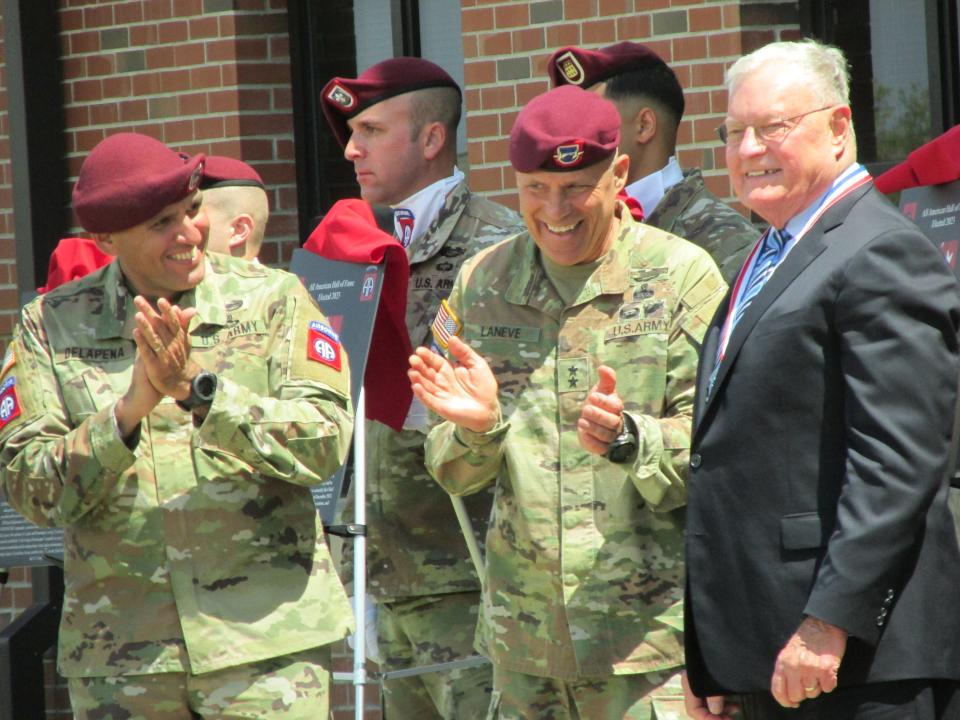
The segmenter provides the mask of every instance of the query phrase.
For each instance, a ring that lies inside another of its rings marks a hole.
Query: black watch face
[[[630,439],[610,447],[607,457],[612,463],[625,463],[633,454],[637,448],[637,443]]]
[[[196,387],[197,393],[202,400],[211,400],[216,389],[216,377],[209,373],[201,373],[196,380]]]

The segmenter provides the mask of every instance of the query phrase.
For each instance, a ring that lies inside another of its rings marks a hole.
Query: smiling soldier
[[[617,718],[673,720],[683,717],[679,672],[683,660],[679,608],[683,593],[682,534],[693,390],[700,339],[726,287],[715,264],[703,250],[666,232],[636,222],[617,197],[627,178],[629,157],[618,152],[620,118],[614,106],[599,95],[565,85],[533,99],[518,116],[511,135],[510,154],[527,231],[483,251],[464,265],[434,327],[458,366],[421,347],[411,359],[411,378],[417,398],[447,421],[432,429],[427,442],[428,468],[450,493],[468,495],[496,483],[495,504],[487,536],[486,573],[479,639],[494,663],[493,718]]]
[[[353,616],[330,559],[309,487],[329,477],[343,460],[351,433],[347,364],[332,330],[295,275],[206,252],[208,224],[198,189],[205,157],[186,158],[148,136],[122,132],[101,141],[84,161],[73,194],[73,207],[82,224],[116,260],[84,278],[57,288],[25,306],[0,375],[7,411],[0,416],[0,481],[12,506],[36,524],[64,528],[66,589],[59,637],[58,666],[67,681],[76,718],[274,718],[310,720],[327,715],[331,643],[350,632]]]

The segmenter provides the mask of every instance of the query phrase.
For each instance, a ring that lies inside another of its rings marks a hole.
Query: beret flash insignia
[[[333,85],[327,94],[327,99],[340,108],[344,112],[352,110],[356,106],[357,102],[356,96],[349,90],[338,83]]]
[[[582,85],[585,79],[585,73],[577,58],[572,51],[568,51],[557,57],[555,63],[565,80],[569,83],[575,85]]]
[[[571,167],[580,163],[584,154],[582,141],[577,141],[557,146],[553,155],[553,159],[556,165],[562,167]]]

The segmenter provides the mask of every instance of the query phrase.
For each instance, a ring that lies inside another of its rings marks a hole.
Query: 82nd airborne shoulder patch
[[[330,367],[339,372],[342,368],[342,350],[339,335],[331,328],[323,323],[316,321],[311,321],[308,329],[307,348],[307,356],[309,360],[319,362]]]
[[[20,402],[16,390],[16,380],[15,376],[9,376],[0,387],[0,430],[21,414]]]

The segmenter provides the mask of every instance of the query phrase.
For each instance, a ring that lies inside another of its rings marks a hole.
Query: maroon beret
[[[562,48],[554,52],[547,61],[547,68],[552,84],[556,86],[571,84],[586,88],[622,73],[656,65],[666,65],[661,57],[644,45],[627,41],[623,41],[597,50],[592,50],[571,46]]]
[[[460,88],[450,75],[439,66],[425,59],[413,57],[399,57],[383,61],[372,66],[355,79],[335,77],[326,84],[321,93],[322,109],[333,132],[340,144],[345,147],[350,135],[347,120],[369,107],[389,98],[412,91],[435,87],[452,87],[462,95]]]
[[[240,160],[225,156],[208,155],[205,159],[203,175],[200,181],[200,189],[203,190],[220,187],[237,186],[253,186],[266,190],[265,185],[261,177],[253,167]]]
[[[106,138],[96,145],[83,162],[72,194],[73,208],[84,230],[95,233],[109,233],[125,230],[148,220],[167,206],[185,198],[198,188],[205,157],[202,153],[191,157],[174,151],[156,139],[137,133],[117,133]]]
[[[509,156],[514,169],[520,172],[533,172],[537,170],[577,170],[609,158],[616,150],[619,143],[620,116],[615,106],[597,94],[572,85],[562,85],[534,98],[519,112],[511,131]]]
[[[881,192],[890,193],[914,187],[942,184],[960,179],[960,124],[911,152],[904,161],[875,178],[875,185]]]

